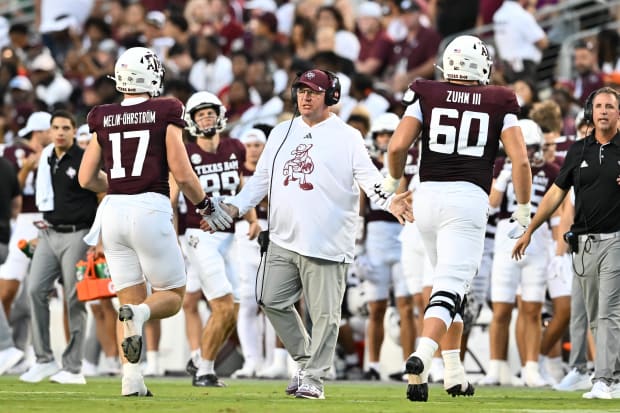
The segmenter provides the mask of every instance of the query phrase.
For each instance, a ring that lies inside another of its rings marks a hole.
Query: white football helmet
[[[448,44],[443,54],[443,67],[442,69],[445,79],[452,80],[474,80],[485,85],[489,83],[492,66],[492,61],[487,47],[478,37],[467,35],[457,37]]]
[[[131,94],[146,93],[154,97],[161,94],[163,87],[164,68],[156,54],[149,49],[144,47],[133,47],[125,51],[118,59],[115,65],[115,77],[113,79],[116,84],[116,88],[119,92]]]
[[[184,118],[189,132],[194,136],[199,136],[203,135],[207,137],[212,137],[217,132],[221,132],[226,128],[227,120],[225,107],[217,96],[209,92],[202,91],[194,93],[187,101]],[[213,108],[217,113],[217,117],[214,126],[202,131],[194,120],[194,117],[197,111],[206,108]]]
[[[530,163],[533,165],[539,165],[545,161],[542,154],[542,147],[544,140],[542,131],[539,125],[531,119],[519,119],[518,123],[521,129],[524,139],[525,144],[528,149],[528,154],[532,148],[534,150],[530,155]]]

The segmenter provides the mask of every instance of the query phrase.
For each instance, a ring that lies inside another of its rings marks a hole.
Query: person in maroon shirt
[[[182,142],[183,104],[175,98],[154,98],[160,94],[163,80],[163,68],[157,56],[147,48],[137,47],[126,50],[118,59],[115,66],[116,89],[125,95],[121,104],[100,105],[92,109],[87,118],[90,131],[94,134],[84,155],[78,174],[80,184],[85,188],[98,192],[108,191],[100,205],[93,227],[85,240],[92,245],[101,242],[120,303],[119,316],[123,331],[118,334],[123,351],[122,394],[126,396],[150,396],[150,391],[146,388],[139,363],[142,347],[142,328],[145,321],[169,317],[177,313],[182,305],[186,282],[185,265],[173,225],[173,215],[169,194],[169,172],[193,205],[210,220],[216,218],[215,227],[224,229],[232,224],[231,219],[218,213],[221,209],[218,201],[210,201],[193,170]],[[152,287],[152,294],[147,297],[146,280]]]
[[[412,80],[419,78],[433,79],[434,75],[434,65],[436,60],[441,37],[435,29],[423,26],[420,21],[420,6],[413,0],[404,0],[399,3],[402,21],[407,30],[406,38],[394,43],[390,58],[390,83],[393,91],[403,91]]]
[[[382,26],[381,19],[382,15],[381,10],[381,6],[377,3],[366,1],[359,6],[358,13],[356,33],[360,43],[360,51],[355,65],[356,71],[370,75],[381,75],[386,68],[393,43]]]

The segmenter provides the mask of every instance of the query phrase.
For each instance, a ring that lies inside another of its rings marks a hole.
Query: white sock
[[[359,355],[356,353],[351,353],[353,354],[349,354],[345,355],[345,361],[346,365],[355,365],[359,364]]]
[[[141,318],[143,322],[145,322],[149,320],[151,315],[151,311],[149,306],[147,304],[143,303],[136,306],[135,307],[136,310],[140,312]]]
[[[147,365],[157,365],[159,360],[159,355],[158,351],[147,351],[146,353],[146,357]]]
[[[206,360],[201,357],[198,362],[196,376],[198,377],[203,376],[209,374],[215,374],[214,367],[214,360]]]
[[[452,350],[446,350],[441,352],[444,364],[445,369],[451,369],[460,368],[462,365],[460,358],[460,349],[454,349]]]
[[[420,337],[417,348],[413,354],[421,358],[421,359],[425,364],[425,369],[431,366],[426,365],[431,361],[435,353],[439,346],[437,342],[432,339],[428,337]]]
[[[491,359],[489,362],[489,366],[487,372],[487,376],[499,379],[500,377],[501,364],[502,360]]]
[[[140,376],[142,375],[141,370],[140,364],[138,363],[132,364],[134,363],[124,363],[122,366],[122,372],[124,377],[133,377]]]
[[[380,368],[380,362],[368,362],[367,365],[368,369],[367,370],[373,369],[378,372],[379,372]]]

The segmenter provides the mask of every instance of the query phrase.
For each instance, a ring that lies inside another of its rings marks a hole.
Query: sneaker
[[[111,356],[109,357],[103,357],[98,367],[98,374],[102,376],[116,376],[120,374],[120,368],[121,370],[120,362],[118,357]]]
[[[123,324],[123,330],[124,338],[121,344],[122,349],[127,361],[133,364],[138,363],[141,357],[142,345],[142,326],[145,320],[141,320],[135,310],[136,306],[128,304],[126,305],[122,305],[119,309],[119,319]]]
[[[370,368],[370,369],[364,372],[362,378],[362,380],[370,381],[374,381],[374,380],[378,381],[382,380],[379,372],[373,368]]]
[[[477,384],[481,386],[499,386],[500,382],[499,378],[493,375],[487,374],[479,380],[478,380]]]
[[[58,365],[55,361],[44,363],[34,363],[30,369],[19,377],[22,382],[37,383],[52,375],[56,374],[60,369]]]
[[[400,382],[407,382],[408,376],[407,374],[401,371],[402,372],[397,372],[393,373],[388,376],[390,380]]]
[[[256,375],[256,370],[254,366],[249,364],[247,365],[242,366],[242,368],[237,370],[231,374],[231,378],[236,379],[247,379],[254,378]]]
[[[615,383],[610,386],[610,392],[613,399],[619,399],[620,397],[620,383]]]
[[[257,372],[257,377],[265,379],[284,379],[288,378],[288,373],[286,365],[278,365],[277,363],[269,366]]]
[[[305,371],[302,369],[298,369],[295,373],[290,379],[286,389],[285,392],[288,395],[295,395],[301,385],[301,383],[305,375]]]
[[[62,384],[86,384],[86,380],[83,374],[79,373],[72,373],[66,370],[62,370],[57,373],[51,376],[50,379],[51,382]]]
[[[298,389],[295,394],[295,398],[316,399],[325,399],[324,391],[321,387],[311,384],[303,383]]]
[[[198,369],[193,359],[194,358],[190,358],[187,363],[186,366],[186,372],[191,376],[195,376],[196,373]]]
[[[82,362],[81,373],[86,377],[90,377],[97,376],[98,374],[98,366],[92,363],[87,360],[83,359]]]
[[[25,358],[23,358],[23,359],[7,371],[7,374],[14,375],[21,375],[27,371],[28,371],[31,366],[31,362]]]
[[[526,387],[538,388],[550,385],[542,376],[539,370],[539,366],[537,362],[527,362],[525,366],[522,369],[522,378],[524,382]]]
[[[194,376],[192,380],[192,385],[198,387],[226,387],[226,385],[218,379],[218,377],[214,374],[208,374],[200,376]]]
[[[15,347],[10,347],[6,349],[1,351],[0,352],[0,375],[2,375],[17,364],[21,360],[22,360],[24,356],[24,352]]]
[[[144,380],[142,376],[122,376],[122,396],[129,397],[135,396],[138,397],[152,397],[152,394],[145,385]]]
[[[553,389],[560,391],[565,391],[586,390],[590,389],[592,385],[589,373],[581,373],[574,367],[559,383],[553,386]]]
[[[603,381],[596,381],[590,391],[583,394],[582,397],[586,399],[612,399],[611,388]]]

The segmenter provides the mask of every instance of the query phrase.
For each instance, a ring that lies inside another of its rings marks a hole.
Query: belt
[[[68,233],[77,232],[77,231],[90,228],[90,225],[86,224],[80,224],[72,225],[62,224],[54,225],[50,224],[48,228],[56,232],[61,233]]]
[[[589,239],[590,240],[596,242],[607,240],[615,238],[620,238],[620,231],[615,231],[617,232],[610,233],[588,234],[584,234],[577,236],[579,237],[579,241],[584,242]]]

